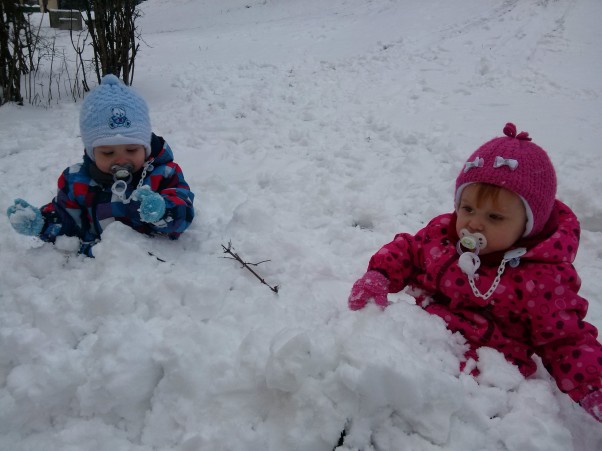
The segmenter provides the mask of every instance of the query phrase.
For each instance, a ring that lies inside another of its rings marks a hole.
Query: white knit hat
[[[103,77],[101,84],[90,92],[84,100],[80,113],[80,131],[87,155],[94,161],[93,147],[109,145],[136,144],[145,146],[146,158],[150,155],[151,148],[150,144],[152,132],[147,104],[144,99],[131,88],[127,86],[114,75],[110,74]]]

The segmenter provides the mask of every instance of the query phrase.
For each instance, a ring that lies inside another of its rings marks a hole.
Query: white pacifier
[[[456,246],[459,255],[458,264],[460,268],[467,276],[469,284],[475,296],[482,299],[487,300],[493,295],[499,284],[507,263],[514,268],[520,264],[520,258],[527,252],[527,248],[517,248],[506,252],[503,257],[498,268],[496,276],[488,290],[483,294],[476,285],[475,281],[478,277],[477,271],[481,264],[480,259],[478,256],[479,250],[487,247],[487,241],[484,235],[480,233],[471,233],[466,229],[460,230],[460,238]],[[493,299],[488,302],[493,305],[496,300]],[[469,250],[464,252],[463,248]]]
[[[460,268],[470,279],[474,278],[478,276],[476,273],[479,268],[481,263],[479,257],[475,253],[471,252],[463,252],[460,256],[458,260],[458,264]]]
[[[487,246],[487,241],[484,235],[478,232],[472,233],[468,230],[464,228],[460,232],[460,238],[457,244],[458,253],[463,254],[462,247],[476,254],[478,254],[480,250]]]
[[[477,277],[476,273],[479,268],[481,263],[478,254],[480,250],[486,247],[487,241],[484,235],[478,232],[472,233],[465,228],[460,231],[460,238],[456,245],[457,251],[460,255],[458,262],[460,269],[471,279]],[[469,251],[464,251],[463,249],[467,249]]]

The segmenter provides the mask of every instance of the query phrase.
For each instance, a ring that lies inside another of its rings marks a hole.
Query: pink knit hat
[[[542,230],[549,218],[554,204],[557,184],[555,171],[551,161],[545,151],[540,147],[532,142],[527,132],[516,133],[516,126],[511,123],[507,123],[503,130],[505,137],[495,138],[485,143],[471,155],[458,176],[456,182],[455,205],[458,206],[463,189],[470,184],[479,182],[495,185],[509,190],[520,196],[526,209],[527,219],[525,237],[536,235]]]

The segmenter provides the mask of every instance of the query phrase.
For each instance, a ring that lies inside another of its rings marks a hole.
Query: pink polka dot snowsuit
[[[552,225],[541,238],[523,243],[528,250],[516,268],[507,264],[498,286],[491,297],[485,300],[474,295],[467,278],[458,265],[457,240],[454,214],[445,214],[437,217],[415,235],[398,234],[392,242],[384,246],[371,258],[368,269],[379,271],[390,280],[389,292],[397,292],[408,286],[414,289],[418,304],[427,311],[444,319],[450,330],[462,333],[473,350],[481,346],[489,346],[503,353],[510,362],[517,365],[523,375],[528,376],[535,372],[537,366],[530,356],[537,354],[556,381],[560,389],[578,402],[587,394],[602,387],[602,346],[597,340],[597,329],[583,320],[589,303],[577,294],[580,287],[580,280],[572,264],[578,248],[580,230],[578,221],[573,212],[560,201],[556,201],[551,221]],[[493,284],[503,252],[482,257],[476,284],[481,293],[485,293]]]

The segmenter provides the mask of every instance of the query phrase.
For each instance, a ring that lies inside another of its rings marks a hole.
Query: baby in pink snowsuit
[[[516,133],[516,127],[509,122],[504,129],[505,136],[487,141],[469,157],[456,180],[455,211],[432,219],[428,225],[414,235],[401,233],[372,256],[366,274],[354,283],[348,303],[352,310],[362,309],[371,298],[384,309],[388,304],[387,295],[410,286],[419,306],[443,319],[451,331],[462,333],[470,347],[466,357],[477,359],[476,349],[484,345],[498,350],[527,377],[537,370],[531,355],[537,354],[560,388],[597,420],[602,422],[602,346],[597,340],[597,328],[584,321],[589,303],[577,294],[581,280],[572,264],[578,249],[580,230],[579,222],[571,209],[556,199],[556,176],[552,163],[544,150],[532,142],[527,132]]]

